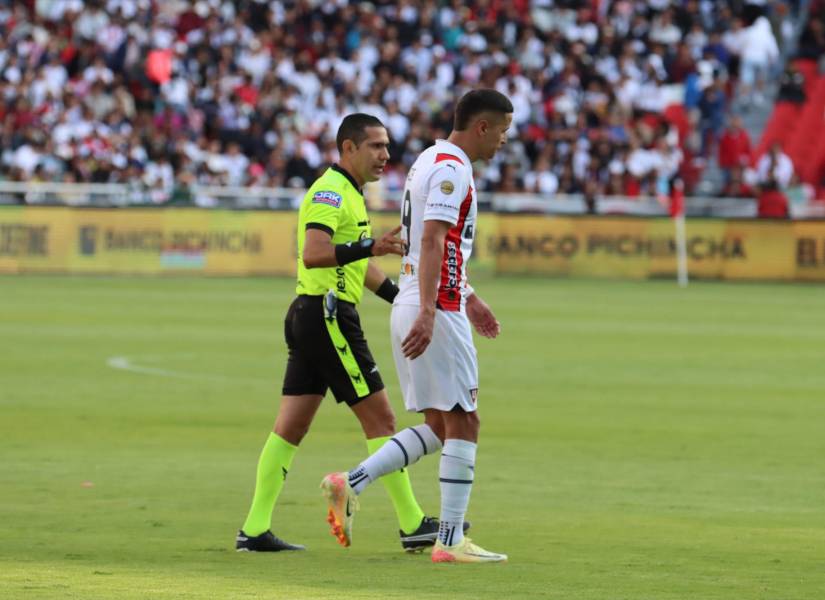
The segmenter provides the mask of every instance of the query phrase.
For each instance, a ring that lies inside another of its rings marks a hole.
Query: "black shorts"
[[[288,358],[282,391],[284,395],[325,394],[330,387],[337,402],[345,402],[350,406],[369,395],[385,388],[361,328],[359,316],[353,303],[338,301],[336,318],[330,320],[325,318],[324,297],[301,295],[296,298],[289,307],[285,321],[285,337],[288,348]]]

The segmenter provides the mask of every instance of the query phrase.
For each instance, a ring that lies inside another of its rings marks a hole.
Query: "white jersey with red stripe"
[[[393,303],[400,305],[420,305],[418,271],[424,222],[430,220],[444,221],[452,225],[445,238],[443,255],[437,299],[437,305],[441,310],[453,312],[461,310],[465,300],[472,290],[467,283],[466,266],[471,254],[477,211],[477,201],[471,161],[460,147],[446,140],[437,140],[435,144],[424,151],[410,168],[406,181],[402,205],[402,237],[407,244],[406,254],[403,258],[399,285],[400,291]]]

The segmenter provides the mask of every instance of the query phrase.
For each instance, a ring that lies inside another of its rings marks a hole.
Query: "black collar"
[[[348,171],[341,167],[336,163],[331,166],[330,168],[344,176],[353,186],[359,194],[364,195],[361,189],[358,185],[356,181],[353,177]]]

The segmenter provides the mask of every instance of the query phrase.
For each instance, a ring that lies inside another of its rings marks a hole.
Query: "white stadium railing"
[[[84,184],[0,181],[0,204],[48,205],[88,207],[157,206],[194,206],[208,208],[283,210],[295,208],[305,193],[305,189],[289,188],[207,186],[193,186],[177,194],[160,194],[155,190],[127,184]],[[480,207],[500,212],[522,212],[572,215],[592,213],[604,215],[667,216],[667,205],[653,197],[634,198],[621,196],[607,196],[594,198],[590,207],[584,195],[495,194],[483,193],[479,195]],[[753,218],[757,216],[756,199],[730,198],[703,196],[686,198],[686,212],[688,217]],[[825,218],[825,203],[791,203],[792,218]],[[384,192],[385,200],[373,208],[398,209],[401,192]]]
[[[0,204],[54,205],[97,207],[144,206],[162,206],[166,204],[177,204],[192,205],[209,208],[218,207],[245,209],[287,209],[293,207],[306,190],[290,188],[268,188],[213,186],[192,186],[179,196],[145,188],[139,185],[121,184],[82,184],[39,182],[18,182],[0,181]]]

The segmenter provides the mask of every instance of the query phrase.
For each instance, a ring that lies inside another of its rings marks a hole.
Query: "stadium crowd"
[[[377,115],[387,126],[392,138],[391,161],[384,182],[390,192],[402,188],[406,169],[420,150],[449,131],[453,101],[469,88],[494,87],[512,98],[515,109],[510,144],[476,181],[487,191],[640,195],[664,191],[672,178],[680,174],[690,191],[724,127],[736,86],[746,93],[740,110],[764,101],[760,89],[777,64],[778,48],[788,36],[787,21],[798,3],[757,0],[528,0],[323,2],[134,0],[34,0],[14,2],[0,0],[0,177],[14,181],[117,182],[145,189],[153,202],[166,202],[193,183],[239,186],[305,187],[337,154],[333,135],[344,115],[357,110]]]

